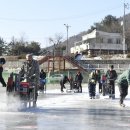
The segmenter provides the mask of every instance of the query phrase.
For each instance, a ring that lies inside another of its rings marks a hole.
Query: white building
[[[97,55],[102,53],[103,54],[114,54],[123,53],[123,52],[122,35],[119,33],[110,33],[101,31],[93,30],[92,32],[86,35],[82,36],[82,41],[78,42],[76,42],[74,47],[71,48],[71,53],[75,53],[74,54],[77,52],[84,52],[89,55]],[[125,51],[127,50],[127,46],[125,46]]]

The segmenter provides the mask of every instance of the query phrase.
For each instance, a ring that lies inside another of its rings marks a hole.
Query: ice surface
[[[113,100],[108,98],[108,96],[103,96],[98,94],[98,88],[96,94],[97,99],[89,99],[88,93],[88,89],[86,84],[84,84],[83,87],[83,93],[65,93],[67,92],[61,93],[60,90],[60,86],[59,89],[47,90],[46,93],[39,93],[38,102],[37,101],[37,106],[36,108],[32,108],[20,109],[21,107],[20,103],[18,98],[11,96],[8,98],[5,93],[5,88],[0,88],[1,89],[0,96],[0,130],[25,130],[29,129],[34,130],[89,130],[124,130],[122,129],[129,130],[130,128],[130,94],[127,96],[125,101],[126,107],[124,108],[120,107],[119,104],[119,91],[117,85],[116,88],[116,99]]]

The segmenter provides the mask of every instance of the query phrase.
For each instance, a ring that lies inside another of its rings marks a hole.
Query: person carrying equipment
[[[95,94],[96,84],[98,80],[98,75],[96,70],[95,70],[91,72],[89,76],[89,82],[88,84],[89,96],[91,100],[92,98],[95,99]]]
[[[38,92],[38,87],[40,79],[40,74],[39,65],[38,61],[33,59],[33,55],[31,54],[27,54],[26,57],[27,62],[24,62],[24,64],[21,69],[20,74],[22,77],[26,77],[26,81],[31,83],[32,82],[36,83],[35,84],[35,89],[34,87],[35,90],[34,105],[35,107],[36,103],[38,94],[37,90]]]

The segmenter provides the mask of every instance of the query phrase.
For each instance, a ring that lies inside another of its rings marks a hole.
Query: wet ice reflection
[[[99,99],[91,100],[87,97],[87,93],[85,92],[81,94],[63,94],[56,92],[58,93],[48,93],[44,95],[39,96],[39,99],[36,108],[33,108],[23,109],[19,111],[11,111],[7,110],[4,111],[0,110],[0,130],[32,130],[86,130],[110,130],[108,129],[115,130],[124,130],[122,129],[129,130],[130,128],[130,107],[123,108],[119,107],[119,100],[118,96],[115,100],[109,100],[108,98],[104,99]],[[5,101],[1,100],[0,101],[0,109],[4,105]],[[129,98],[128,96],[127,101],[129,103],[130,103]]]

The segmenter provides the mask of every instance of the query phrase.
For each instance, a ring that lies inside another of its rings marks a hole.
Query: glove
[[[33,75],[29,78],[34,79],[35,79],[35,77],[37,76]]]
[[[22,77],[21,76],[20,81],[23,81],[24,79],[24,77]]]

